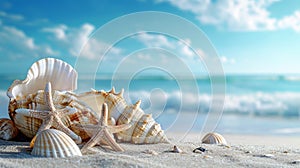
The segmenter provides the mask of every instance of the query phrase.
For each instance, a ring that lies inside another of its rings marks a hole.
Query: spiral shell
[[[10,140],[16,137],[18,133],[18,130],[14,123],[13,124],[12,120],[4,118],[0,118],[0,138],[6,140]]]
[[[78,95],[78,98],[86,103],[93,109],[97,111],[101,110],[99,104],[107,103],[108,107],[109,118],[113,118],[116,122],[116,125],[127,124],[133,125],[127,130],[116,134],[117,139],[122,142],[128,142],[137,144],[141,144],[148,143],[146,144],[157,143],[169,143],[169,141],[161,127],[160,124],[156,123],[151,114],[145,114],[143,110],[140,107],[141,101],[136,102],[134,105],[128,105],[123,97],[123,90],[119,93],[115,92],[114,87],[111,91],[107,92],[103,91],[104,90],[99,91],[95,91],[95,90]]]
[[[209,144],[216,144],[227,145],[227,143],[224,137],[221,135],[217,133],[213,132],[214,133],[207,133],[202,139],[202,143]]]
[[[79,148],[73,140],[67,135],[61,131],[54,129],[48,129],[39,133],[36,138],[33,149],[31,153],[32,155],[46,157],[56,157],[54,158],[63,157],[78,156],[82,156],[82,154]]]

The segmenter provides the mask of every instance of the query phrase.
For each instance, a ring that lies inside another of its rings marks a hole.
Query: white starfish
[[[116,125],[118,126],[112,125],[108,125],[108,108],[106,103],[104,103],[102,107],[101,116],[101,120],[98,125],[86,125],[76,124],[73,126],[77,129],[80,129],[86,131],[89,135],[93,135],[89,141],[81,148],[81,151],[84,152],[88,149],[96,145],[97,143],[109,145],[113,150],[118,151],[124,151],[121,147],[115,140],[113,136],[113,133],[115,133],[126,130],[126,129],[130,128],[131,124]]]
[[[52,95],[51,84],[52,83],[48,82],[45,87],[44,94],[44,99],[48,108],[49,109],[44,111],[32,109],[17,109],[16,112],[18,113],[22,113],[29,116],[40,119],[42,120],[42,124],[39,129],[36,135],[38,134],[42,131],[50,128],[53,127],[65,133],[69,136],[78,144],[82,143],[81,137],[76,134],[66,126],[63,123],[61,119],[62,118],[67,114],[67,109],[56,109],[53,103]],[[35,136],[32,140],[31,145],[33,145],[35,140]]]

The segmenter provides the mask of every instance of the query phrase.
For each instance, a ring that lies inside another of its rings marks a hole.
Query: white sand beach
[[[224,135],[228,143],[228,146],[212,145],[200,143],[199,135],[195,134],[189,134],[182,140],[183,135],[178,133],[168,135],[172,143],[168,144],[137,145],[125,143],[119,143],[126,150],[123,152],[114,152],[106,148],[96,146],[86,154],[80,157],[58,158],[43,158],[30,155],[29,142],[17,142],[0,140],[0,167],[88,167],[296,167],[300,166],[300,145],[299,141],[300,137],[292,137],[245,135]],[[173,145],[176,145],[184,152],[180,153],[167,152],[173,149]],[[204,153],[194,153],[193,150],[200,146],[206,149]],[[179,143],[177,140],[182,139]]]

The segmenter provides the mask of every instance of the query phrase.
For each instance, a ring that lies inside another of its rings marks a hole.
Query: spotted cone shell
[[[60,157],[81,156],[82,156],[82,154],[79,148],[73,140],[67,135],[63,132],[55,129],[48,129],[39,133],[36,138],[31,154],[37,156],[48,157],[52,157],[56,158]]]

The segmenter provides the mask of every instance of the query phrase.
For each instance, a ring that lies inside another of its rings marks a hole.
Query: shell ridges
[[[63,157],[78,156],[82,156],[82,154],[79,148],[71,138],[61,131],[54,129],[48,129],[39,133],[36,138],[33,149],[31,153],[32,155],[46,157]]]
[[[224,137],[220,134],[213,132],[209,133],[207,133],[202,139],[202,143],[211,144],[216,144],[227,145],[227,143]]]
[[[33,64],[29,70],[26,79],[22,81],[16,79],[7,91],[7,96],[12,99],[25,96],[29,94],[34,93],[40,90],[44,89],[47,82],[53,83],[53,89],[63,91],[69,91],[76,90],[77,86],[77,72],[68,64],[60,60],[52,58],[46,58],[38,61]]]
[[[5,118],[0,118],[0,139],[9,140],[10,140],[16,137],[18,133],[18,130],[14,123],[13,124],[12,120]]]

